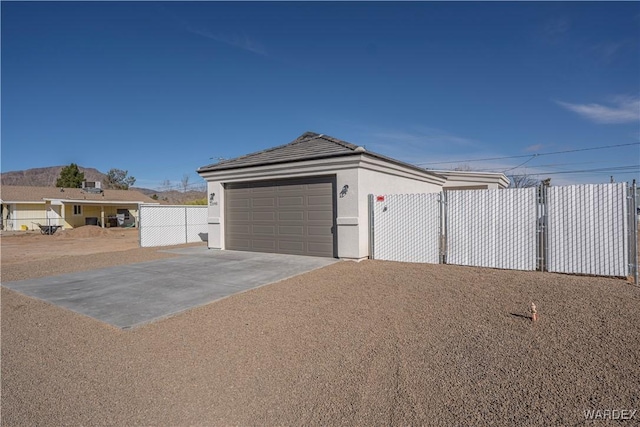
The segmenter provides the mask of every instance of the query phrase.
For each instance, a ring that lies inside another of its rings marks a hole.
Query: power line
[[[591,173],[596,172],[605,173],[621,173],[626,171],[629,173],[633,173],[640,172],[640,164],[636,165],[632,165],[604,168],[598,168],[577,170],[563,171],[548,172],[538,173],[527,173],[526,175],[534,176],[547,175],[563,174],[582,173]]]
[[[518,165],[514,167],[503,170],[503,173],[509,171],[516,169],[526,164],[538,156],[534,155],[532,157]]]
[[[550,155],[578,152],[596,150],[614,148],[629,146],[635,146],[640,145],[640,142],[636,142],[634,143],[620,144],[585,148],[544,153],[509,156],[498,157],[478,159],[472,159],[451,161],[437,162],[430,162],[418,163],[415,165],[443,164],[449,164],[473,162],[495,160],[500,160],[507,159],[531,157],[532,156],[536,157]]]

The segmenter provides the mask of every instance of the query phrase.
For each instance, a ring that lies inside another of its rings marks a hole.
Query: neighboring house
[[[0,186],[1,217],[3,229],[12,230],[39,229],[37,224],[48,225],[59,225],[65,228],[70,228],[87,225],[99,225],[103,227],[120,226],[137,226],[139,204],[158,204],[155,200],[139,192],[131,190],[105,190],[95,189],[19,186]]]
[[[356,259],[369,257],[369,194],[430,193],[441,191],[447,182],[447,176],[371,152],[362,147],[328,136],[307,132],[291,143],[233,159],[202,167],[197,171],[208,183],[208,244],[209,248],[283,253]],[[494,174],[493,183],[499,186],[508,181],[503,174]],[[487,185],[487,174],[477,174],[478,185]],[[473,181],[473,174],[468,173],[464,186]]]
[[[443,186],[443,190],[457,190],[480,189],[499,189],[508,188],[510,181],[504,174],[500,173],[466,171],[444,170],[429,170],[447,178]]]

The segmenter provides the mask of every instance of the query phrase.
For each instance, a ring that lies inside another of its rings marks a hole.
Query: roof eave
[[[242,169],[247,169],[262,166],[274,165],[290,163],[296,163],[306,161],[327,159],[341,157],[365,155],[366,156],[370,156],[381,160],[418,171],[441,179],[446,180],[446,177],[420,167],[371,152],[365,151],[351,151],[353,152],[337,153],[300,158],[293,160],[281,160],[248,165],[233,165],[218,167],[210,167],[206,166],[198,169],[196,173],[203,174],[210,172],[226,171]]]

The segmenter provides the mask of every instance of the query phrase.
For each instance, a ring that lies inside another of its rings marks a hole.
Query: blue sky
[[[110,168],[126,169],[137,178],[136,186],[156,188],[166,179],[176,184],[188,173],[193,184],[201,181],[194,170],[219,158],[230,158],[289,142],[306,131],[324,133],[398,159],[434,169],[454,168],[465,165],[477,170],[535,174],[539,178],[552,177],[552,184],[591,183],[640,179],[640,3],[546,3],[427,3],[357,3],[87,2],[2,2],[2,100],[2,171],[76,163],[106,172]],[[619,147],[546,155],[550,153],[614,145]],[[523,156],[480,161],[476,159]]]

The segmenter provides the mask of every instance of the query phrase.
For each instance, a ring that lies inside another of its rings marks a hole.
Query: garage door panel
[[[293,206],[297,207],[304,206],[305,201],[303,196],[293,196],[285,197],[281,196],[277,198],[278,201],[277,205],[280,207],[289,207]]]
[[[307,190],[307,186],[306,184],[302,184],[298,185],[293,184],[291,185],[286,185],[278,187],[277,190],[278,194],[282,194],[285,195],[291,193],[295,193],[297,194]]]
[[[229,208],[234,209],[245,209],[249,208],[251,204],[250,199],[246,198],[232,198],[234,199],[227,200],[228,206]]]
[[[276,227],[272,225],[252,225],[251,230],[252,230],[252,234],[257,235],[262,235],[275,236],[276,234]]]
[[[303,236],[304,234],[304,229],[305,227],[301,225],[299,226],[295,226],[289,225],[285,226],[279,225],[278,228],[278,234],[281,236]]]
[[[333,217],[333,213],[332,212],[322,211],[308,211],[307,214],[307,219],[310,221],[320,221],[324,222],[328,221],[332,221]]]
[[[326,253],[333,250],[333,244],[331,243],[309,242],[308,244],[307,251],[310,255],[323,256],[322,254]]]
[[[287,253],[298,254],[305,252],[305,246],[304,242],[300,241],[288,240],[279,240],[278,245],[279,252]]]
[[[303,221],[304,219],[304,211],[297,210],[295,211],[281,211],[277,213],[278,219],[278,221],[282,222],[291,221]]]
[[[249,224],[228,224],[228,232],[232,235],[250,235],[251,233],[251,228]]]
[[[331,204],[332,199],[331,195],[309,195],[307,199],[308,200],[307,202],[309,206],[326,206]]]
[[[276,192],[273,187],[262,187],[258,186],[258,187],[251,188],[247,188],[248,192],[254,195],[275,195]]]
[[[245,239],[231,238],[227,244],[231,246],[232,246],[237,250],[243,250],[247,251],[251,250],[251,243],[249,239]]]
[[[329,228],[328,230],[326,226],[308,226],[307,230],[308,234],[308,236],[326,236],[329,234],[331,234],[331,230]]]
[[[332,231],[334,223],[334,177],[273,181],[267,182],[228,184],[226,190],[226,248],[234,250],[245,250],[334,257],[334,236]]]
[[[250,221],[251,217],[251,213],[248,211],[241,211],[233,210],[235,211],[230,211],[230,214],[228,220],[229,222],[233,222]]]
[[[266,198],[261,197],[259,198],[256,197],[251,199],[252,203],[251,202],[252,207],[272,207],[276,206],[276,202],[274,197],[270,197]]]
[[[276,252],[276,241],[271,239],[264,239],[266,240],[258,239],[252,239],[251,242],[251,250],[259,251],[272,252]]]
[[[263,221],[270,222],[274,222],[276,217],[276,212],[272,211],[255,211],[247,214],[248,219],[250,215],[252,221],[255,222],[259,222]]]

